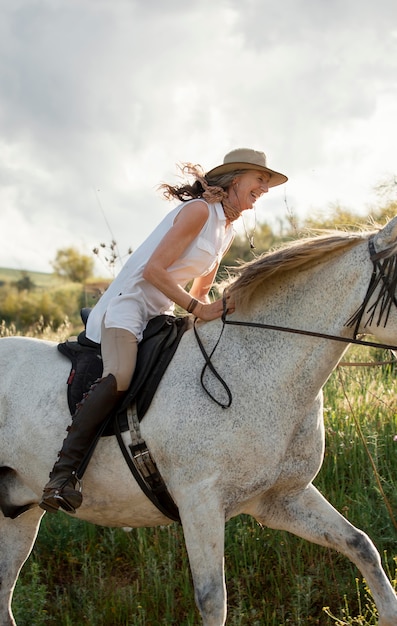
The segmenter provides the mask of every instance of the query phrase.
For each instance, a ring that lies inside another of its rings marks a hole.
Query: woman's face
[[[254,204],[259,197],[268,192],[269,186],[270,175],[265,172],[257,170],[247,170],[247,171],[238,176],[233,182],[228,191],[229,200],[234,207],[240,210],[240,212],[253,208]]]

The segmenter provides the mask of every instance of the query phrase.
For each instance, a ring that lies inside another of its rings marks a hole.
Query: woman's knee
[[[120,371],[112,372],[111,372],[115,378],[116,379],[117,387],[117,391],[121,392],[123,391],[127,391],[130,385],[133,376],[134,370],[131,372],[127,372],[123,370]]]

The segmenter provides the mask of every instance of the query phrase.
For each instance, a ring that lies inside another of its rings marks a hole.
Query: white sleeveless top
[[[92,310],[88,319],[86,333],[88,338],[99,343],[101,339],[101,325],[103,320],[106,327],[122,328],[131,331],[140,340],[149,319],[161,314],[173,314],[174,303],[161,292],[143,278],[143,271],[150,257],[160,242],[173,225],[175,218],[183,207],[194,200],[179,204],[175,209],[168,213],[147,239],[134,251],[120,272]],[[208,275],[220,261],[235,236],[231,223],[227,226],[222,204],[207,204],[209,211],[209,217],[199,234],[180,257],[168,269],[177,283],[185,288],[190,281],[197,277]]]

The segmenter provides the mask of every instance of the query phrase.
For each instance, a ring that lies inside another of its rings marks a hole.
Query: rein
[[[194,333],[205,362],[202,370],[200,379],[202,387],[213,401],[224,409],[229,408],[232,402],[232,394],[227,384],[215,368],[211,359],[219,344],[226,325],[264,329],[308,336],[346,343],[397,351],[397,345],[391,345],[357,339],[358,330],[369,301],[379,284],[381,285],[379,296],[376,301],[366,312],[371,314],[364,327],[373,321],[378,304],[381,302],[377,323],[377,327],[385,316],[384,326],[386,326],[392,303],[397,309],[397,300],[395,296],[397,285],[397,259],[395,255],[389,259],[380,260],[381,254],[376,252],[372,238],[368,242],[371,261],[374,265],[368,289],[362,304],[345,325],[350,327],[355,323],[354,338],[348,338],[329,334],[263,323],[233,320],[227,319],[226,292],[223,293],[223,301],[222,328],[218,339],[210,354],[207,353],[198,333],[197,326],[197,317],[194,321]],[[204,377],[207,367],[220,383],[227,395],[227,402],[223,403],[215,398],[205,385]]]

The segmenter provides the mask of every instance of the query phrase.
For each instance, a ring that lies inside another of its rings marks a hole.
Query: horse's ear
[[[377,244],[377,247],[382,248],[386,245],[386,247],[391,244],[397,243],[397,216],[393,217],[379,232],[375,237],[375,240]]]

